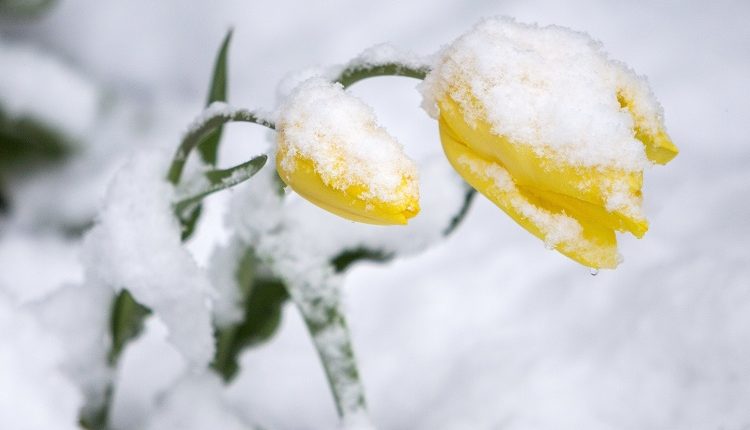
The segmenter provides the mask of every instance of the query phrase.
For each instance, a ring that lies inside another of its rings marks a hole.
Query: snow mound
[[[0,378],[2,389],[0,393],[0,422],[3,428],[26,430],[72,430],[77,429],[78,410],[82,402],[81,395],[72,382],[61,372],[60,367],[64,358],[62,346],[56,338],[41,327],[30,312],[18,308],[4,295],[0,294]]]
[[[144,151],[131,159],[115,177],[109,189],[97,224],[86,237],[83,253],[84,262],[89,276],[117,290],[127,288],[139,302],[151,308],[170,330],[169,339],[194,367],[203,368],[210,362],[214,349],[210,304],[213,293],[206,273],[199,267],[180,241],[180,227],[173,213],[172,204],[174,191],[164,178],[167,158],[163,153]]]

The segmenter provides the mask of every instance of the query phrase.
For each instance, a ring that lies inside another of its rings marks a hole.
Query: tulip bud
[[[643,213],[641,194],[643,171],[651,161],[664,164],[678,153],[664,129],[661,108],[652,95],[646,82],[620,63],[608,59],[601,46],[586,35],[559,27],[540,27],[520,24],[508,19],[485,20],[444,50],[423,85],[425,108],[439,120],[441,139],[445,153],[452,165],[465,180],[507,213],[519,224],[553,248],[576,261],[593,268],[615,268],[619,261],[615,231],[628,232],[640,238],[649,228]]]
[[[282,180],[303,197],[320,207],[339,216],[358,222],[383,225],[404,224],[419,212],[417,174],[415,164],[404,154],[402,146],[379,125],[371,108],[345,91],[341,85],[314,78],[301,83],[287,99],[281,110],[277,128],[278,134],[277,169]]]

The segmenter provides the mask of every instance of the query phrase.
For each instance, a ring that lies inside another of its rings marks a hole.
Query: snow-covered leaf
[[[227,102],[227,63],[228,51],[233,31],[231,28],[225,36],[216,58],[206,104],[208,106],[215,101]],[[217,164],[217,156],[220,140],[222,135],[223,127],[221,126],[215,129],[205,138],[198,148],[200,155],[204,162],[213,165]]]

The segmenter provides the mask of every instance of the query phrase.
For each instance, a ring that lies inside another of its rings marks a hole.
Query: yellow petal
[[[287,158],[281,145],[277,154],[277,171],[284,182],[309,201],[322,208],[339,216],[353,221],[378,225],[402,225],[419,212],[418,196],[409,196],[403,201],[397,203],[385,202],[377,199],[365,198],[368,190],[365,185],[351,185],[342,190],[326,185],[316,171],[314,165],[311,160],[296,157],[294,165],[291,169],[284,168],[280,160]],[[406,189],[407,185],[405,178],[401,188]]]
[[[604,208],[591,203],[561,194],[537,189],[533,187],[520,187],[536,195],[542,199],[551,203],[558,207],[562,208],[567,213],[578,219],[586,218],[596,223],[616,231],[625,232],[629,232],[638,238],[642,238],[648,230],[648,221],[644,218],[636,218],[619,215],[608,211]]]
[[[446,96],[439,101],[440,116],[456,136],[460,136],[460,141],[481,157],[502,164],[520,187],[543,197],[548,201],[575,215],[595,218],[602,225],[620,231],[628,231],[640,238],[649,227],[645,218],[639,211],[641,201],[642,173],[610,168],[594,168],[572,165],[552,155],[540,154],[530,145],[510,141],[504,137],[495,135],[487,123],[481,119],[477,120],[473,127],[468,124],[459,104],[450,97]],[[625,204],[608,208],[608,203],[614,201],[613,197],[619,197]]]
[[[340,216],[354,221],[381,225],[404,224],[419,212],[417,174],[416,164],[406,156],[401,145],[378,123],[373,110],[363,102],[344,90],[341,85],[319,77],[305,80],[288,96],[280,110],[277,122],[277,170],[282,180],[302,196],[318,206]]]
[[[518,186],[509,172],[502,164],[482,156],[461,141],[447,123],[441,117],[440,124],[440,132],[442,144],[447,157],[457,172],[470,184],[513,218],[517,223],[552,247],[575,261],[592,268],[615,268],[618,262],[616,237],[613,230],[587,217],[578,217],[556,204]]]
[[[621,106],[629,111],[634,121],[634,129],[635,137],[643,143],[647,157],[652,161],[659,164],[666,164],[678,155],[679,151],[665,131],[660,119],[656,118],[647,118],[643,111],[639,106],[637,97],[625,88],[618,90],[617,98]]]

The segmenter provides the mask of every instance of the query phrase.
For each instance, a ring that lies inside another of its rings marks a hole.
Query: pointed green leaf
[[[205,172],[204,176],[207,180],[207,186],[191,193],[190,195],[182,197],[175,205],[175,210],[179,217],[184,223],[191,217],[198,217],[194,214],[196,205],[199,205],[203,198],[211,194],[234,186],[248,179],[256,174],[265,164],[268,157],[264,154],[252,159],[246,162],[227,169],[218,169]]]
[[[227,33],[218,52],[215,63],[206,103],[207,106],[216,101],[227,102],[227,95],[228,67],[227,68],[228,50],[233,32],[231,28]],[[219,145],[222,134],[223,127],[218,127],[205,137],[198,148],[201,157],[207,164],[216,165]]]
[[[244,300],[243,318],[241,322],[218,330],[216,355],[211,366],[228,382],[234,377],[239,369],[238,359],[241,352],[246,349],[263,343],[270,339],[276,332],[280,324],[283,305],[289,298],[286,288],[280,280],[263,275],[259,269],[260,263],[251,247],[245,253],[238,263],[235,275],[237,286],[242,293]]]
[[[127,290],[122,290],[115,299],[112,306],[110,324],[110,332],[112,339],[112,344],[108,359],[111,364],[115,364],[128,341],[138,336],[142,330],[144,319],[152,312],[137,302]]]
[[[206,171],[205,175],[212,185],[221,186],[221,189],[230,187],[242,182],[257,173],[265,164],[267,160],[267,155],[262,154],[246,162],[227,169],[215,170]]]

